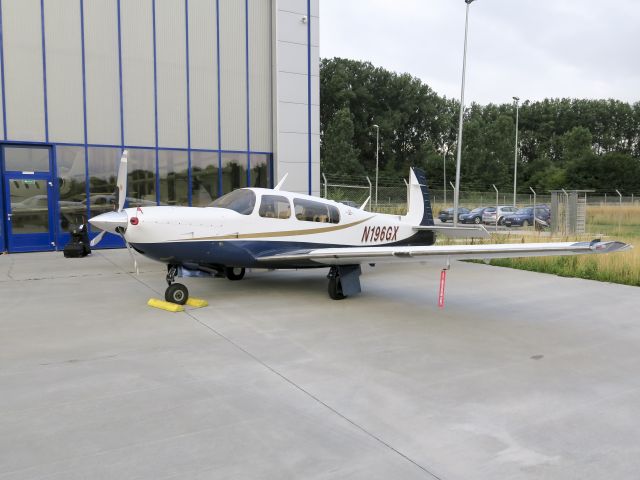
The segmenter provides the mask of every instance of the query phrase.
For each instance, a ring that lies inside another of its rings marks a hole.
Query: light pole
[[[462,78],[459,123],[459,128],[457,144],[457,151],[456,174],[454,194],[454,227],[456,227],[458,222],[458,211],[459,193],[460,171],[463,125],[464,103],[465,78],[467,45],[468,26],[469,6],[474,0],[465,0],[466,6],[465,28],[463,62]]]
[[[515,141],[514,154],[514,185],[513,202],[513,206],[516,207],[516,198],[517,176],[517,171],[518,149],[518,133],[519,111],[519,97],[514,96],[513,99],[515,103],[516,111]]]
[[[375,200],[376,210],[378,207],[378,187],[379,165],[379,127],[376,123],[372,126],[376,129],[376,164],[375,187]]]
[[[447,193],[447,189],[446,184],[447,186],[446,177],[446,157],[448,152],[448,148],[446,144],[443,144],[443,175],[444,197],[444,204],[446,205],[447,202],[446,197]]]

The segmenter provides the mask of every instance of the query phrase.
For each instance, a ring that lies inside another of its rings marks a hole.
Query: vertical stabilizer
[[[425,172],[417,168],[410,168],[410,178],[408,196],[408,210],[404,220],[415,225],[432,226],[434,223],[429,192]]]

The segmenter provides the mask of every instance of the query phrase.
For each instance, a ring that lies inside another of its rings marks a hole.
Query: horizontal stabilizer
[[[442,234],[450,238],[488,238],[491,236],[484,226],[480,225],[464,226],[452,227],[454,226],[443,226],[427,225],[425,226],[416,226],[412,228],[415,230],[426,230],[433,231],[439,234]]]

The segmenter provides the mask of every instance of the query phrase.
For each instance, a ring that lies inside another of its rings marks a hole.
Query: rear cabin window
[[[263,195],[261,199],[261,203],[259,211],[259,215],[262,217],[269,218],[288,219],[291,215],[291,206],[289,201],[286,197],[275,195]]]
[[[211,207],[224,208],[232,210],[244,215],[250,215],[254,209],[256,201],[256,196],[253,191],[245,189],[238,189],[219,198],[212,202],[209,206]]]
[[[323,203],[302,199],[294,199],[294,203],[295,215],[298,220],[305,221],[337,224],[340,220],[340,215],[337,207]]]

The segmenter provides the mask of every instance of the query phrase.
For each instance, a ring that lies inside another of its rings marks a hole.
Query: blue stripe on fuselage
[[[146,256],[165,263],[178,265],[187,264],[213,265],[252,268],[269,268],[269,266],[259,262],[257,258],[263,256],[269,256],[287,253],[307,251],[320,248],[338,248],[343,245],[324,244],[301,242],[293,242],[244,240],[236,240],[232,241],[202,241],[159,243],[131,244],[133,248]],[[278,268],[288,268],[305,267],[310,265],[308,261],[288,265],[278,264]]]
[[[226,266],[253,268],[294,268],[323,267],[308,260],[299,260],[288,263],[279,262],[273,266],[257,261],[261,257],[272,256],[283,254],[303,253],[312,250],[324,248],[348,248],[350,245],[343,245],[303,242],[295,242],[260,240],[233,240],[231,241],[200,241],[178,242],[148,243],[131,243],[132,247],[137,251],[148,257],[168,264],[179,265],[189,265]],[[420,231],[405,240],[377,246],[406,246],[431,245],[435,243],[435,235],[430,231]]]

